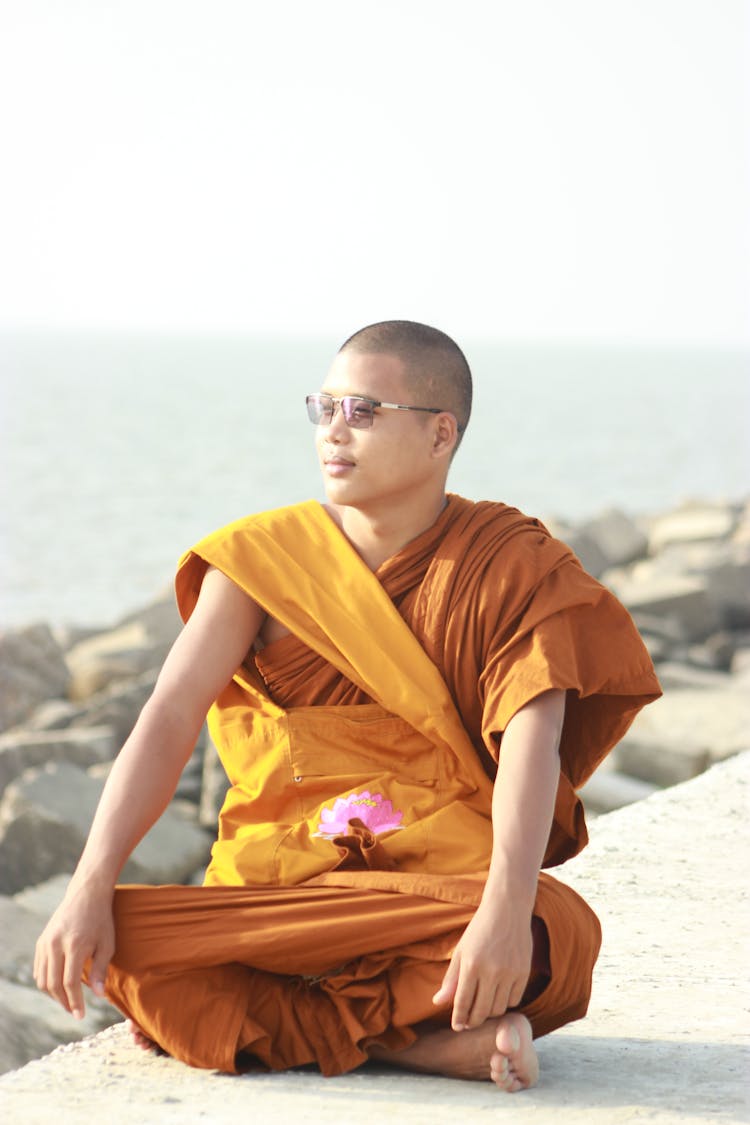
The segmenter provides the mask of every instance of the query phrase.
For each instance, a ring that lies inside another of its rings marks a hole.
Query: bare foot
[[[425,1032],[408,1048],[394,1052],[374,1045],[368,1050],[371,1058],[407,1069],[465,1079],[480,1080],[491,1079],[501,1090],[515,1092],[535,1085],[539,1075],[538,1058],[533,1044],[531,1027],[528,1020],[521,1013],[511,1012],[496,1020],[489,1020],[477,1028],[458,1032],[445,1028]]]
[[[513,1092],[534,1086],[538,1082],[539,1072],[538,1056],[533,1044],[531,1025],[526,1017],[519,1013],[508,1013],[498,1021],[495,1040],[496,1049],[490,1058],[490,1077],[502,1089],[508,1092]]]
[[[166,1054],[163,1050],[155,1041],[148,1037],[138,1025],[134,1021],[129,1019],[127,1023],[128,1030],[135,1045],[141,1049],[147,1051],[155,1051],[160,1054]]]

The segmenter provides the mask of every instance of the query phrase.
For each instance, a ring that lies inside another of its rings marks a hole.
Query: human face
[[[442,469],[433,456],[435,415],[413,411],[376,410],[372,426],[366,429],[354,429],[347,424],[339,408],[330,423],[316,425],[316,445],[328,498],[333,504],[371,510],[418,500],[421,490],[433,488]],[[409,404],[414,400],[406,384],[403,362],[393,355],[345,352],[336,357],[321,390],[337,398],[347,395],[357,395],[376,400]]]

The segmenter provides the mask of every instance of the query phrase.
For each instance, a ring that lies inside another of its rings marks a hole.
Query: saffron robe
[[[660,693],[650,661],[626,612],[538,522],[500,504],[475,504],[451,495],[437,523],[372,575],[321,506],[313,502],[241,520],[204,540],[182,559],[177,581],[178,605],[187,619],[195,604],[207,565],[217,566],[293,633],[244,663],[209,713],[209,726],[231,782],[204,888],[120,888],[116,894],[117,950],[107,982],[111,997],[169,1051],[194,1064],[233,1070],[244,1052],[276,1068],[315,1060],[327,1074],[361,1063],[370,1041],[403,1047],[414,1039],[413,1024],[436,1014],[429,1000],[480,897],[491,849],[491,776],[508,720],[527,702],[552,687],[569,692],[561,746],[561,780],[545,864],[559,863],[586,843],[585,823],[575,791],[625,730],[640,706]],[[573,892],[543,874],[534,913],[549,952],[535,951],[536,966],[523,1007],[537,1035],[585,1013],[600,935],[595,916]],[[392,934],[375,920],[393,919]],[[211,1031],[200,1031],[209,1012]]]

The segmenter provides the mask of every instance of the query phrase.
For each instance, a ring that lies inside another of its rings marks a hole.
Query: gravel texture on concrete
[[[411,1075],[370,1066],[340,1078],[324,1079],[313,1071],[233,1077],[197,1070],[133,1047],[122,1023],[80,1043],[71,1044],[0,1078],[0,1114],[5,1122],[33,1125],[58,1119],[68,1125],[100,1120],[116,1125],[259,1122],[263,1125],[315,1122],[335,1125],[386,1120],[424,1125],[489,1118],[560,1125],[618,1125],[622,1122],[679,1123],[750,1121],[750,995],[747,954],[750,916],[747,873],[750,866],[750,751],[714,767],[702,776],[596,820],[591,827],[591,845],[561,871],[562,877],[584,895],[601,916],[605,935],[589,1017],[538,1042],[543,1075],[537,1088],[514,1095],[502,1095],[491,1084]]]

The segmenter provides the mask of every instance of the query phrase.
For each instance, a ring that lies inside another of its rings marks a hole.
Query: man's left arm
[[[529,978],[532,955],[531,919],[536,895],[538,876],[551,826],[560,771],[559,745],[565,711],[565,691],[551,690],[540,695],[513,715],[503,735],[492,804],[493,850],[487,881],[479,907],[459,942],[434,1002],[441,1005],[453,1000],[452,1023],[453,1030],[471,1029],[519,1004]]]

